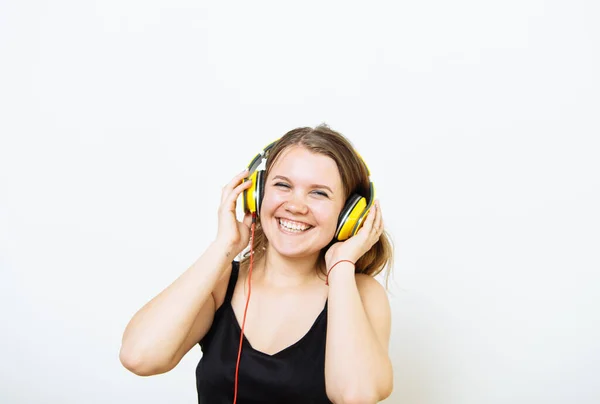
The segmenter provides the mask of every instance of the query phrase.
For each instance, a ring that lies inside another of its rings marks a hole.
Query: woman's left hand
[[[357,234],[344,241],[333,244],[328,250],[325,255],[326,264],[328,268],[336,262],[340,260],[350,260],[355,263],[361,257],[378,241],[384,229],[381,211],[379,202],[377,199],[373,204],[362,226]]]

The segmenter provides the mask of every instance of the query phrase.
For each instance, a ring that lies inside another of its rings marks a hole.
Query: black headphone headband
[[[277,142],[277,140],[271,143],[265,147],[262,151],[255,156],[248,166],[249,173],[251,173],[257,170],[260,166],[264,159],[266,159],[269,152],[274,146]]]
[[[264,159],[266,159],[269,152],[276,144],[279,140],[275,140],[268,145],[252,159],[248,166],[249,173],[256,171],[260,166]],[[352,150],[355,152],[362,164],[364,166],[368,176],[370,177],[371,174],[368,166],[360,154],[354,149]]]

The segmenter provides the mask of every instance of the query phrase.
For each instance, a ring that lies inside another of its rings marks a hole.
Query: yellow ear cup
[[[265,182],[264,166],[270,150],[278,142],[276,140],[272,142],[253,158],[248,166],[250,173],[249,177],[244,180],[247,181],[252,181],[252,185],[247,190],[243,191],[243,195],[242,197],[245,213],[255,213],[259,216],[264,190],[264,180]]]
[[[362,226],[363,223],[369,213],[373,203],[375,199],[375,189],[374,184],[370,181],[370,195],[367,203],[365,200],[366,206],[359,214],[359,216],[351,232],[351,236],[356,235]]]
[[[351,236],[352,236],[356,235],[362,226],[365,218],[366,218],[370,211],[370,208],[367,208],[360,213],[358,218],[351,232]]]
[[[364,216],[364,212],[367,205],[367,201],[364,197],[360,197],[353,207],[351,207],[350,211],[344,214],[345,218],[342,218],[342,226],[338,231],[337,237],[336,237],[338,241],[342,241],[347,239],[352,236],[358,231],[359,227],[357,224],[362,224],[362,219]]]
[[[248,189],[244,190],[243,195],[244,209],[246,213],[255,213],[257,210],[256,202],[257,184],[257,177],[258,171],[254,171],[245,181],[252,181],[252,185]]]

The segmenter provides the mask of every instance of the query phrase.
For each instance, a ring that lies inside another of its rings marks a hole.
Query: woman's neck
[[[318,279],[317,267],[318,261],[318,255],[308,257],[296,258],[291,258],[282,256],[267,247],[265,254],[259,262],[255,263],[258,270],[255,276],[253,273],[253,280],[256,279],[263,283],[267,284],[274,287],[294,287],[306,285]]]

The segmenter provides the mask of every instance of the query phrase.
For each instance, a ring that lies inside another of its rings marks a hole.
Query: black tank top
[[[318,316],[309,331],[297,342],[272,355],[254,350],[244,335],[238,377],[238,389],[237,404],[283,404],[331,404],[326,394],[324,369],[327,320],[327,301],[322,311]],[[225,299],[222,305],[216,310],[211,328],[199,343],[203,353],[196,370],[196,381],[199,404],[233,404],[235,372],[241,329],[230,303],[239,272],[239,262],[233,261]]]

